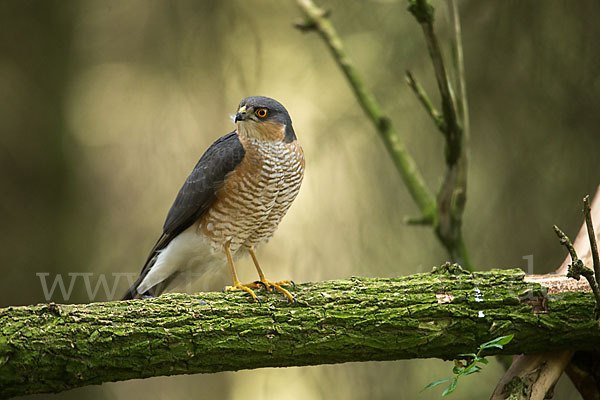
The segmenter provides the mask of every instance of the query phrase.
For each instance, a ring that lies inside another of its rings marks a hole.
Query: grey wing
[[[243,159],[245,154],[244,148],[235,131],[220,138],[211,145],[200,159],[184,183],[168,213],[166,220],[163,226],[163,233],[151,251],[143,267],[139,278],[125,295],[124,299],[134,295],[137,286],[145,276],[151,267],[154,259],[158,252],[163,249],[178,235],[199,219],[215,200],[217,191],[224,181],[227,174],[235,169]]]
[[[224,181],[226,175],[233,170],[242,160],[245,154],[245,150],[236,133],[234,132],[222,137],[212,144],[202,157],[186,180],[179,192],[168,214],[163,227],[163,234],[175,236],[185,230],[201,216],[214,201],[216,192]]]

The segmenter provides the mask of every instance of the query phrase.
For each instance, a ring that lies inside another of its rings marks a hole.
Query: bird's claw
[[[293,284],[294,283],[288,280],[272,282],[265,278],[261,281],[267,291],[272,292],[276,290],[280,292],[292,302],[295,303],[296,301],[294,297],[289,293],[290,292],[281,286]]]
[[[226,286],[223,288],[223,292],[227,292],[232,291],[241,290],[251,295],[254,301],[260,304],[261,303],[257,296],[255,294],[253,290],[246,284],[242,284],[238,282],[234,282],[233,286]]]
[[[231,286],[226,286],[223,290],[223,292],[233,291],[238,290],[242,290],[250,294],[256,302],[261,303],[254,293],[253,289],[261,287],[268,291],[268,292],[272,292],[276,290],[282,293],[287,299],[293,303],[296,303],[297,301],[294,296],[291,295],[289,291],[281,286],[290,285],[295,286],[294,282],[289,280],[280,281],[276,282],[272,282],[265,278],[264,280],[259,280],[249,283],[244,284],[238,283]]]
[[[253,284],[257,286],[253,286],[255,287],[262,286],[266,289],[267,289],[267,285],[263,282],[259,280],[256,281],[255,280]]]

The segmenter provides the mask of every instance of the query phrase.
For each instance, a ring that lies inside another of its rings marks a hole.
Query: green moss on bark
[[[293,291],[299,302],[293,305],[276,294],[259,293],[263,304],[255,304],[242,293],[168,294],[154,299],[77,305],[41,305],[0,309],[0,398],[30,393],[55,392],[85,385],[136,378],[187,373],[203,373],[275,366],[296,366],[359,361],[438,357],[450,360],[460,353],[471,352],[481,343],[499,336],[514,333],[516,338],[502,351],[508,354],[567,349],[599,348],[600,336],[594,320],[594,301],[590,293],[570,293],[548,296],[540,285],[523,282],[524,273],[519,270],[467,273],[447,268],[436,272],[391,279],[361,278],[298,285]]]

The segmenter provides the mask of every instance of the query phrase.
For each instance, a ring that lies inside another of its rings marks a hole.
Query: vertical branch
[[[470,264],[462,233],[462,221],[466,201],[468,158],[468,133],[464,129],[468,124],[468,115],[466,99],[466,91],[461,35],[460,21],[456,4],[453,0],[449,0],[449,7],[454,30],[454,43],[456,58],[456,83],[459,87],[458,105],[450,82],[447,73],[439,43],[434,31],[433,23],[434,19],[434,9],[427,0],[409,0],[409,10],[422,27],[431,60],[434,68],[436,79],[442,102],[442,112],[443,124],[436,124],[445,136],[446,142],[446,172],[437,197],[437,217],[436,234],[453,258],[466,265]]]
[[[594,230],[594,227],[591,215],[591,208],[590,204],[589,195],[584,198],[584,210],[585,220],[589,238],[592,257],[595,280],[597,285],[600,285],[600,262],[596,237]],[[598,305],[600,306],[600,302]]]
[[[410,192],[421,211],[422,217],[409,220],[413,223],[433,225],[437,237],[447,250],[452,260],[460,263],[470,269],[470,262],[462,234],[462,216],[466,200],[466,181],[467,161],[463,137],[464,113],[458,114],[452,88],[448,79],[440,48],[433,29],[433,7],[425,0],[414,0],[408,8],[421,24],[424,32],[430,57],[433,63],[439,90],[442,98],[442,113],[436,110],[423,89],[416,81],[411,74],[407,71],[407,82],[434,121],[439,130],[443,133],[446,141],[446,159],[447,169],[443,183],[436,198],[432,195],[394,127],[389,117],[385,115],[373,96],[366,88],[361,77],[344,50],[343,45],[328,17],[328,13],[316,6],[312,0],[296,0],[304,15],[304,21],[296,24],[297,28],[306,31],[316,31],[327,45],[350,85],[359,103],[376,128]],[[462,94],[461,99],[467,98]],[[460,33],[460,26],[456,32]]]
[[[438,40],[433,28],[434,10],[432,6],[425,0],[409,0],[409,10],[421,25],[425,38],[429,54],[434,70],[438,87],[442,101],[442,111],[445,122],[445,128],[443,132],[445,134],[447,147],[446,151],[447,165],[456,164],[461,154],[461,142],[462,130],[459,125],[456,107],[456,102],[448,78],[444,62]]]
[[[456,101],[457,109],[460,117],[460,121],[463,131],[463,142],[466,148],[470,132],[469,114],[466,87],[464,59],[462,40],[462,32],[460,18],[457,5],[456,0],[448,0],[448,6],[451,21],[454,31],[454,35],[452,39],[452,44],[454,56],[455,81],[458,88],[458,95]]]

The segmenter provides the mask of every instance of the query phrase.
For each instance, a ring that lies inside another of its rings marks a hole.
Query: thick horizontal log
[[[294,305],[277,294],[260,292],[261,304],[255,304],[243,293],[201,293],[196,295],[168,294],[153,299],[74,305],[45,304],[0,309],[0,398],[31,393],[56,392],[80,386],[105,382],[164,375],[214,372],[267,367],[299,366],[357,361],[429,358],[454,359],[460,353],[473,352],[479,344],[496,337],[513,333],[516,338],[503,350],[507,354],[546,352],[565,349],[600,349],[600,333],[594,319],[594,299],[590,293],[549,291],[538,282],[525,281],[523,271],[515,270],[468,273],[455,266],[444,265],[429,273],[391,279],[362,278],[297,285],[292,291],[298,300]]]

